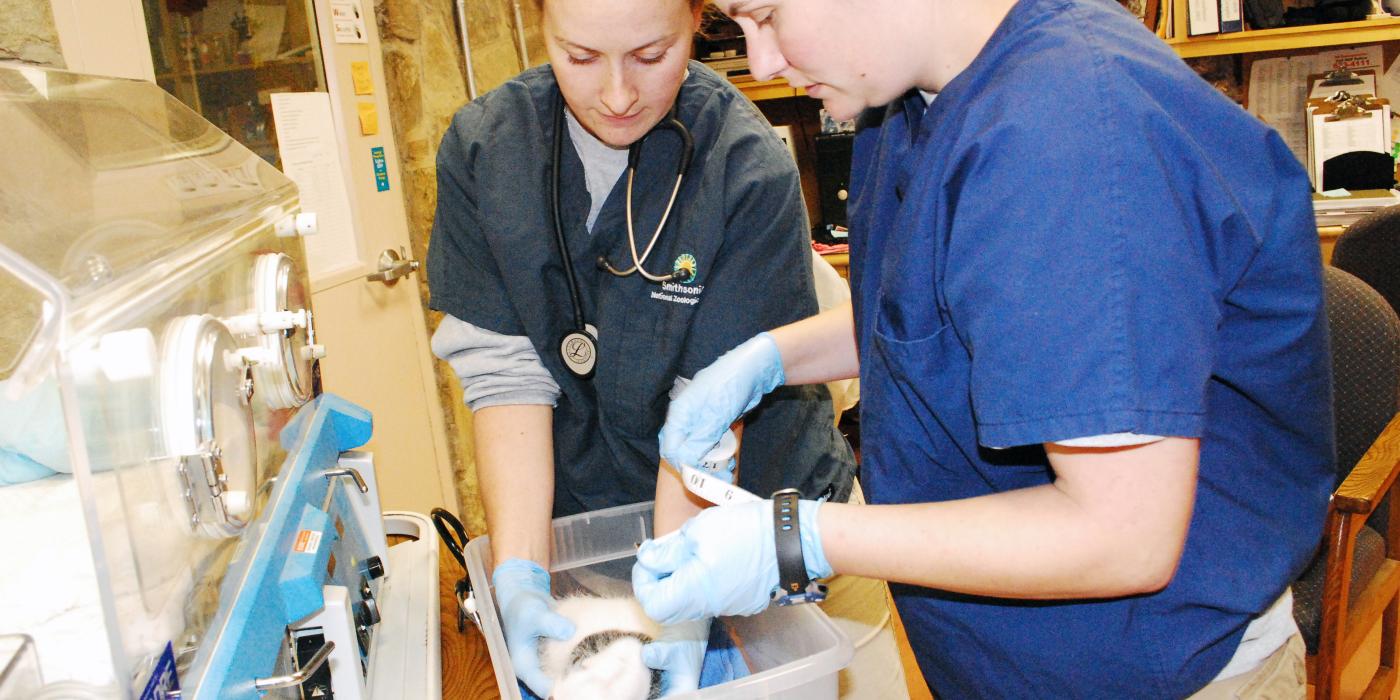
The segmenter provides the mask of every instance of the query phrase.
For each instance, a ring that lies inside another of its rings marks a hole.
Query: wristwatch
[[[802,550],[798,512],[800,493],[795,489],[788,488],[772,493],[776,558],[778,563],[779,585],[771,592],[771,600],[781,606],[824,601],[827,595],[827,586],[808,577]]]

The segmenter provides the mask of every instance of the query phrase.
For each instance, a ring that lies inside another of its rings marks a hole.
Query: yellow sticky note
[[[377,111],[374,103],[364,102],[358,103],[358,112],[361,131],[362,135],[372,135],[377,134],[378,130],[377,117]]]
[[[355,95],[366,95],[373,94],[373,83],[370,71],[369,63],[364,61],[353,61],[351,64],[351,75]]]

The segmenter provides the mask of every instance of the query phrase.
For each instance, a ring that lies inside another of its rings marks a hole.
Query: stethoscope
[[[665,275],[652,275],[643,266],[658,241],[672,210],[694,150],[692,135],[678,117],[679,94],[666,117],[640,139],[628,147],[626,196],[626,218],[629,246],[633,265],[625,270],[617,270],[603,254],[596,259],[598,267],[620,278],[636,273],[653,283],[688,281],[695,273],[688,269],[679,269]],[[677,165],[675,182],[666,207],[647,246],[639,256],[634,229],[632,199],[633,184],[645,140],[651,134],[664,129],[675,131],[684,144]],[[556,104],[553,135],[551,196],[554,233],[568,281],[574,329],[564,335],[560,342],[559,350],[566,369],[577,378],[590,379],[594,372],[597,355],[597,329],[584,321],[577,279],[565,238],[560,210],[560,168],[563,134],[565,127],[564,101],[561,94]]]

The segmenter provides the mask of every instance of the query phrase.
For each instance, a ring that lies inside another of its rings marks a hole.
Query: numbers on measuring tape
[[[696,468],[683,466],[681,470],[683,477],[683,483],[689,491],[714,504],[721,505],[762,500],[757,496],[739,487],[715,478]]]

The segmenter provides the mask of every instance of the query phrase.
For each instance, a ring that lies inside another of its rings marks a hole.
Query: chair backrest
[[[1379,210],[1356,221],[1339,237],[1333,250],[1332,265],[1349,272],[1358,277],[1376,290],[1400,313],[1400,204]]]
[[[1395,311],[1378,292],[1352,274],[1328,265],[1325,269],[1326,303],[1331,343],[1334,397],[1333,403],[1337,445],[1338,483],[1356,464],[1395,414],[1400,403],[1400,322]]]

